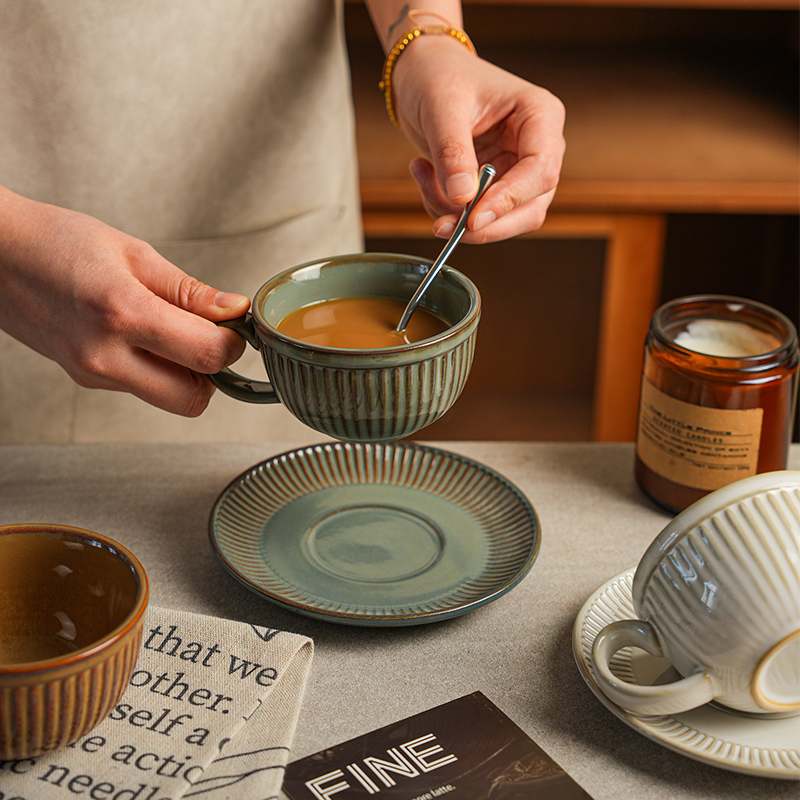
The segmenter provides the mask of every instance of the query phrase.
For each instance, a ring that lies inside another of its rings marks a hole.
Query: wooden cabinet
[[[703,218],[723,253],[727,230],[740,232],[740,221],[756,218],[754,246],[772,260],[771,292],[778,301],[797,306],[798,124],[798,14],[794,0],[652,0],[576,0],[550,3],[465,0],[465,26],[483,57],[558,94],[567,107],[567,152],[558,193],[542,230],[516,241],[457,250],[450,262],[474,278],[486,301],[473,377],[452,412],[425,432],[425,438],[510,438],[628,440],[634,437],[643,338],[653,310],[664,297],[665,285],[685,291],[727,291],[729,273],[753,271],[751,283],[735,284],[739,293],[774,304],[772,296],[764,296],[763,262],[733,265],[729,254],[710,270],[711,282],[693,284],[692,252],[695,246],[713,260],[715,247],[704,239]],[[365,233],[368,249],[395,250],[431,256],[440,249],[406,167],[414,149],[389,123],[377,85],[383,57],[361,2],[345,6],[353,74]],[[683,236],[683,252],[675,252],[671,232],[691,217],[695,238]]]

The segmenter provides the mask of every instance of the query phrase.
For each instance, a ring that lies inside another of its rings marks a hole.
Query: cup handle
[[[227,367],[219,372],[208,376],[212,383],[224,393],[238,400],[253,403],[275,403],[280,402],[276,392],[270,382],[250,379],[240,375]],[[220,326],[230,328],[244,338],[247,343],[255,349],[260,350],[251,312],[247,312],[244,316],[216,323]]]
[[[610,624],[601,630],[594,641],[591,654],[591,662],[600,688],[608,698],[621,707],[639,716],[666,715],[684,712],[709,702],[715,695],[715,687],[711,677],[706,673],[696,673],[669,684],[654,686],[633,684],[614,675],[609,666],[611,659],[618,650],[630,646],[639,648],[654,656],[663,656],[663,651],[658,641],[654,630],[648,622],[637,620],[622,620]]]

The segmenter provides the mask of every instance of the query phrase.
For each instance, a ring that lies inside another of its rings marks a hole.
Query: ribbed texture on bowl
[[[338,439],[357,442],[391,441],[405,437],[431,424],[451,407],[463,389],[470,371],[474,353],[475,336],[474,329],[472,334],[446,352],[420,362],[386,368],[342,369],[302,361],[265,348],[264,353],[268,371],[281,400],[297,418],[321,432]]]
[[[127,632],[108,648],[90,657],[83,669],[57,663],[48,669],[44,661],[41,669],[0,677],[0,760],[15,760],[34,757],[44,752],[65,746],[75,741],[91,730],[109,714],[127,688],[137,660],[141,644],[144,619],[143,614],[134,629]]]
[[[711,662],[732,648],[730,631],[734,629],[738,641],[764,642],[764,651],[800,626],[800,488],[785,488],[751,496],[712,515],[682,535],[663,555],[637,601],[642,618],[656,621],[657,627],[671,638],[668,656],[678,671],[685,675],[695,670],[695,655],[701,648]],[[735,674],[731,671],[719,677],[728,691],[747,693],[750,673]],[[753,702],[751,711],[763,711]],[[725,694],[717,698],[724,704]],[[751,669],[761,654],[756,654]]]

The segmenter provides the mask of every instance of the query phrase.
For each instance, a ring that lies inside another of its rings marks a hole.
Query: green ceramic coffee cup
[[[405,255],[374,253],[333,257],[297,266],[275,276],[256,292],[249,314],[223,324],[236,331],[261,354],[269,381],[253,380],[226,369],[210,377],[217,387],[234,398],[253,403],[283,403],[292,414],[316,431],[344,441],[376,442],[397,440],[431,424],[451,407],[463,389],[471,367],[480,312],[480,296],[473,282],[456,270],[446,265],[426,292],[420,305],[446,319],[450,326],[440,335],[409,344],[375,349],[342,349],[310,344],[284,335],[276,327],[292,311],[315,302],[342,297],[390,297],[407,303],[432,262]]]

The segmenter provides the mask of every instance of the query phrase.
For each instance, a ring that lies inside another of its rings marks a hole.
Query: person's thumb
[[[475,195],[478,184],[478,164],[475,152],[470,128],[466,120],[462,120],[455,116],[445,113],[441,109],[436,112],[437,118],[429,144],[433,165],[440,185],[448,201],[457,206],[466,205]]]
[[[477,175],[477,171],[473,171],[469,172],[461,170],[449,173],[445,172],[440,181],[446,195],[447,199],[455,205],[464,205],[471,201],[475,194],[478,184]]]
[[[250,299],[240,294],[221,291],[187,274],[166,260],[156,259],[157,263],[149,264],[141,278],[149,289],[172,305],[213,322],[223,321],[244,314],[250,306]]]
[[[198,316],[213,322],[217,322],[233,318],[244,314],[249,307],[250,302],[248,298],[238,294],[220,291],[187,275],[180,281],[178,289],[173,298],[167,297],[175,305]]]
[[[205,305],[194,313],[213,321],[230,319],[243,314],[247,311],[250,305],[250,301],[247,297],[233,293],[218,291],[209,286],[205,288],[209,290]],[[209,305],[208,298],[211,301]]]

